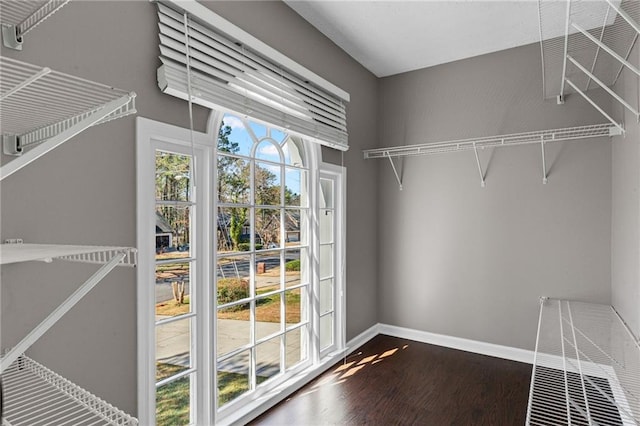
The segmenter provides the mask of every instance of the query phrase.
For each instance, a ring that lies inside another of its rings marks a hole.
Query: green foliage
[[[241,299],[248,298],[250,294],[249,282],[239,278],[222,278],[217,280],[217,296],[218,304],[220,305],[233,302]],[[224,309],[224,311],[239,311],[248,308],[248,304],[240,304]]]
[[[288,261],[285,265],[286,271],[290,271],[288,272],[295,271],[300,271],[300,260],[298,259],[293,259],[295,260]]]
[[[250,243],[239,243],[238,246],[238,251],[249,251],[251,250],[251,246]],[[263,245],[258,243],[256,244],[255,245],[255,250],[261,250],[263,247]]]
[[[231,208],[231,215],[229,227],[230,227],[229,233],[235,250],[239,250],[240,241],[242,233],[243,228],[247,218],[247,208]]]

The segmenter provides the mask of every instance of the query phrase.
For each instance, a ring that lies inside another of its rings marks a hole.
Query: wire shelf
[[[8,176],[89,127],[135,113],[135,93],[125,91],[108,86],[5,57],[0,57],[0,131],[3,135],[3,149],[6,154],[22,155],[22,158],[14,160],[0,168],[0,180]]]
[[[526,425],[640,425],[640,344],[611,306],[555,299],[542,299],[541,304],[535,359],[533,369]]]
[[[598,124],[577,127],[529,132],[504,135],[447,141],[373,149],[363,151],[365,159],[426,155],[494,147],[553,142],[599,137],[606,137],[619,134],[619,130],[613,124]]]
[[[57,425],[90,426],[106,425],[115,426],[138,426],[138,421],[134,418],[33,360],[23,355],[19,358],[3,373],[2,378],[4,394],[3,412],[4,416],[3,425],[16,426],[24,425],[33,426],[53,424]]]
[[[57,259],[95,264],[105,264],[118,253],[126,253],[119,266],[135,266],[137,261],[137,250],[133,248],[125,247],[88,246],[64,245],[11,243],[13,244],[0,244],[0,264],[6,264],[30,261],[50,261],[53,259]]]
[[[23,36],[52,15],[69,2],[70,0],[14,0],[10,1],[3,1],[0,5],[1,12],[0,19],[3,29],[3,42],[6,47],[21,50],[22,46]]]
[[[632,50],[637,43],[640,33],[640,0],[538,0],[543,79],[543,90],[545,98],[556,97],[561,104],[567,94],[576,93],[583,97],[604,115],[612,123],[617,124],[616,120],[610,116],[586,94],[589,90],[602,88],[640,120],[640,106],[637,99],[625,99],[612,89],[625,71],[633,79],[640,79],[640,65],[636,57],[631,57]]]

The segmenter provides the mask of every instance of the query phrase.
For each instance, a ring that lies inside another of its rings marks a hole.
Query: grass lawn
[[[190,401],[189,390],[190,392],[190,384],[189,377],[184,377],[168,384],[157,389],[156,396],[156,422],[158,426],[172,426],[185,425],[189,423],[190,417],[189,405]],[[249,389],[249,383],[247,375],[220,371],[218,374],[218,404],[221,406],[241,395]],[[157,376],[166,377],[181,371],[183,367],[169,364],[157,363]],[[258,384],[267,379],[258,375],[257,380]]]
[[[280,322],[280,294],[271,296],[260,299],[256,311],[256,315],[259,321],[272,322]],[[300,289],[285,292],[286,302],[285,300],[286,324],[294,324],[300,322]],[[179,305],[174,299],[156,304],[156,315],[173,316],[189,313],[189,307],[190,299],[188,295],[184,299],[185,303]],[[236,311],[221,311],[217,314],[219,319],[231,319],[248,321],[250,313],[248,308]],[[269,288],[263,288],[258,292],[261,294],[275,290],[276,286]]]

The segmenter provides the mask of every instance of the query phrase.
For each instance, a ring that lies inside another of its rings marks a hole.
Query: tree
[[[188,201],[190,196],[190,172],[191,162],[189,156],[182,155],[159,151],[156,155],[156,163],[155,161],[156,173],[155,183],[156,189],[156,199],[167,201]],[[189,211],[185,208],[178,208],[173,206],[161,205],[158,209],[159,213],[169,226],[174,237],[174,245],[180,246],[189,244]]]
[[[217,176],[218,180],[218,198],[221,202],[238,203],[248,203],[248,196],[250,188],[250,181],[249,177],[250,171],[248,163],[244,160],[227,154],[236,154],[239,150],[239,144],[230,140],[232,130],[230,126],[226,125],[220,128],[217,142],[218,152]],[[237,250],[241,241],[242,232],[247,219],[247,208],[229,208],[229,217],[219,217],[219,223],[222,234],[219,239],[219,249],[228,249],[228,242],[232,244],[233,249]],[[224,235],[225,225],[229,225],[228,235]]]

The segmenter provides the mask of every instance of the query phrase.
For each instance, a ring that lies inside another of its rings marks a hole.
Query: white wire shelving
[[[0,3],[0,19],[2,27],[2,37],[4,46],[16,50],[22,50],[23,40],[24,35],[48,18],[68,3],[70,0],[11,0]]]
[[[477,149],[513,146],[528,144],[539,144],[541,147],[543,183],[547,183],[547,175],[545,155],[545,143],[613,136],[622,134],[620,129],[611,123],[601,124],[519,133],[457,140],[371,149],[363,151],[365,159],[388,158],[399,186],[402,190],[402,178],[393,159],[400,157],[429,155],[471,150],[475,151],[475,158],[481,181],[481,186],[485,187],[485,176]]]
[[[623,125],[589,97],[588,92],[592,89],[603,89],[616,101],[631,112],[640,122],[640,107],[638,99],[625,99],[612,89],[624,73],[630,78],[637,80],[640,76],[640,64],[637,57],[631,55],[640,35],[640,2],[636,0],[538,0],[543,79],[543,91],[546,98],[557,98],[559,103],[563,103],[566,96],[571,93],[578,94],[586,100],[613,124],[622,129]]]
[[[535,357],[532,374],[526,425],[640,425],[640,344],[617,313],[611,306],[565,300],[542,298],[540,312]]]
[[[4,179],[89,127],[135,113],[135,93],[129,93],[112,87],[9,58],[0,56],[0,119],[4,153],[19,156],[0,167],[0,180]]]
[[[117,266],[135,266],[137,261],[136,249],[127,247],[113,247],[37,244],[24,244],[18,241],[13,243],[0,245],[0,264],[5,265],[33,261],[51,262],[55,259],[101,265],[99,269],[25,336],[20,342],[0,358],[0,372],[3,384],[3,426],[10,425],[64,424],[81,425],[137,425],[136,420],[26,357],[25,352],[31,346]]]
[[[21,356],[3,373],[4,401],[3,407],[4,413],[3,426],[12,426],[27,425],[32,426],[47,425],[100,426],[98,425],[133,426],[138,424],[136,419],[50,370],[42,365],[25,356]]]

